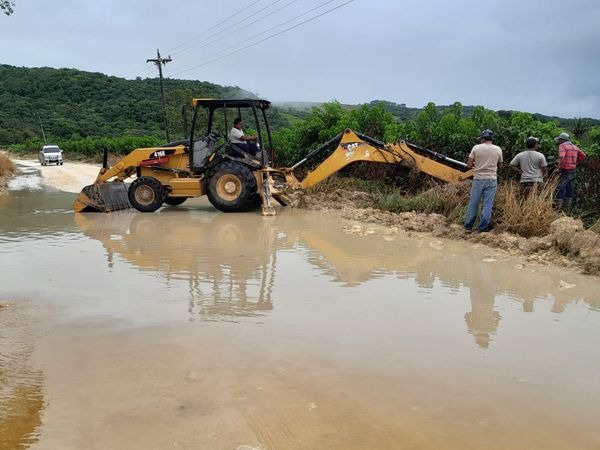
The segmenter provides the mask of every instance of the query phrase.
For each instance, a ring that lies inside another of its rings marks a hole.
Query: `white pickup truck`
[[[62,154],[63,152],[58,146],[54,145],[44,145],[39,152],[38,158],[40,163],[44,166],[51,163],[55,163],[57,165],[63,165],[63,158]]]

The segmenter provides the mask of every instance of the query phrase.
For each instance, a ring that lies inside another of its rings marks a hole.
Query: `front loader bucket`
[[[85,186],[75,201],[73,207],[76,212],[84,212],[88,211],[107,212],[126,209],[131,207],[128,196],[128,188],[126,184],[122,182],[107,182],[105,183],[99,183]]]

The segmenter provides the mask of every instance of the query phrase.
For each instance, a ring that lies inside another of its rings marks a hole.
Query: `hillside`
[[[127,80],[122,78],[72,69],[29,68],[0,65],[0,146],[43,141],[42,129],[49,141],[75,140],[88,137],[114,137],[126,135],[153,136],[161,139],[165,136],[158,78]],[[164,79],[169,129],[172,139],[184,136],[181,116],[182,106],[189,105],[190,99],[196,97],[210,97],[231,98],[256,97],[253,93],[236,86],[222,86],[207,82],[183,80]],[[271,129],[276,130],[296,124],[309,115],[312,108],[323,104],[311,102],[278,102],[270,112]],[[397,122],[411,122],[423,109],[381,100],[371,101],[370,106],[381,103],[386,111],[392,114]],[[534,118],[542,122],[554,122],[564,128],[575,131],[579,127],[586,129],[600,124],[600,119],[569,119],[533,114]],[[475,106],[462,106],[462,113],[467,116],[474,110]],[[497,111],[498,116],[508,118],[513,111]],[[435,110],[442,112],[453,106],[437,105]],[[341,105],[346,110],[358,109],[359,105]]]
[[[0,145],[16,144],[29,140],[42,140],[42,127],[48,139],[54,141],[94,136],[145,135],[163,135],[163,119],[158,78],[130,80],[71,69],[35,68],[21,68],[0,64]],[[255,97],[255,95],[236,86],[222,86],[206,82],[166,79],[164,83],[170,131],[173,136],[182,136],[181,108],[194,97],[211,97],[232,98]],[[282,119],[274,117],[275,126],[288,123]]]

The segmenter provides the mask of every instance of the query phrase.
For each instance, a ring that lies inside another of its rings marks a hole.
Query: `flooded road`
[[[398,449],[600,449],[600,280],[551,267],[534,266],[492,249],[349,222],[318,212],[282,209],[277,217],[263,218],[259,213],[223,214],[198,199],[154,213],[72,214],[73,195],[42,186],[29,171],[30,180],[17,182],[8,196],[0,197],[0,448],[63,449]]]

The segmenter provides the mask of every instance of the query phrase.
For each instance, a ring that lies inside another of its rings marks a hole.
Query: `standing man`
[[[489,231],[493,205],[497,187],[497,170],[501,168],[503,160],[501,147],[492,144],[493,132],[487,129],[480,133],[480,144],[475,145],[472,149],[469,156],[467,166],[468,169],[473,169],[473,180],[471,190],[469,203],[464,225],[467,232],[471,232],[476,218],[480,202],[483,202],[482,210],[480,220],[478,227],[478,232],[485,232]]]
[[[575,196],[576,178],[576,168],[578,163],[586,157],[585,153],[570,141],[570,137],[567,133],[563,132],[555,140],[559,145],[558,149],[559,157],[559,172],[560,170],[559,183],[556,195],[556,205],[558,209],[564,208],[569,209]]]
[[[234,144],[238,146],[243,150],[254,155],[258,152],[258,148],[256,144],[258,137],[256,136],[251,136],[244,134],[243,127],[243,123],[242,118],[238,117],[234,119],[233,126],[229,133],[229,141]]]
[[[510,168],[520,173],[520,193],[521,197],[525,197],[531,192],[536,191],[538,186],[542,183],[544,178],[547,174],[547,163],[544,155],[538,151],[539,138],[533,137],[529,137],[526,141],[527,150],[521,152],[516,155],[509,164]]]

